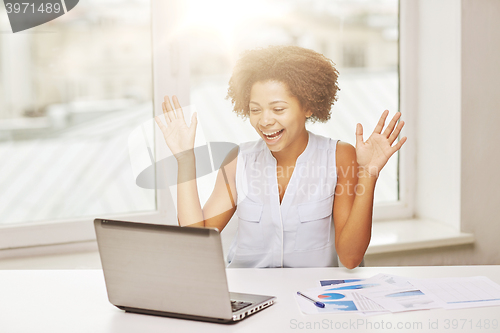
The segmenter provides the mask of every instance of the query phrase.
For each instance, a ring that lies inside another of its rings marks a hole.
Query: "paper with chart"
[[[436,278],[432,279],[422,279],[411,281],[424,292],[428,294],[443,307],[448,309],[478,307],[500,305],[500,286],[484,276],[479,276],[475,277]]]
[[[397,312],[443,308],[448,309],[493,306],[500,306],[500,285],[483,276],[473,277],[464,277],[415,279],[385,274],[378,274],[368,279],[353,279],[347,280],[333,279],[320,281],[321,287],[305,290],[304,294],[313,299],[325,303],[325,308],[316,307],[313,303],[300,296],[296,295],[297,302],[302,311],[307,314],[348,313],[357,313],[363,315],[372,315],[390,312]]]
[[[320,286],[327,286],[340,284],[353,282],[357,282],[365,280],[366,279],[330,279],[326,280],[319,280]]]
[[[296,294],[297,301],[302,311],[307,314],[334,313],[367,313],[385,311],[382,307],[361,295],[355,292],[362,289],[368,289],[377,285],[363,282],[357,279],[352,282],[344,283],[337,283],[307,290],[302,293],[311,298],[324,303],[326,308],[318,308],[311,302]]]
[[[368,283],[377,284],[377,286],[373,288],[359,291],[359,294],[367,298],[380,305],[382,308],[391,312],[399,312],[419,310],[426,310],[441,307],[441,304],[414,285],[406,278],[402,277],[384,274],[379,274],[363,282]]]

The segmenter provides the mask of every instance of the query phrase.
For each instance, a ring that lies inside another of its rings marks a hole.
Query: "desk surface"
[[[302,315],[294,297],[295,292],[317,286],[320,279],[368,278],[378,273],[385,273],[418,278],[467,276],[483,275],[500,284],[500,266],[450,266],[446,267],[366,267],[350,271],[344,268],[282,269],[227,269],[229,287],[230,291],[273,295],[277,296],[277,304],[234,325],[225,325],[127,313],[116,308],[108,302],[102,270],[76,270],[0,271],[0,332],[102,333],[157,332],[311,332],[389,332],[391,327],[393,332],[500,332],[500,322],[495,330],[492,325],[493,320],[500,321],[500,307],[489,307],[454,310],[439,309],[364,317],[356,314],[318,315]]]

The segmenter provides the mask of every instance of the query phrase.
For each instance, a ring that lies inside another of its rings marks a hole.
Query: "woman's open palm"
[[[386,129],[382,132],[389,111],[385,110],[383,113],[378,123],[373,132],[367,140],[363,142],[363,128],[361,124],[357,124],[356,131],[356,148],[357,160],[359,167],[365,170],[372,176],[378,177],[379,173],[393,154],[400,149],[407,139],[406,137],[401,138],[393,147],[392,145],[400,133],[404,125],[403,121],[397,123],[397,121],[400,117],[402,113],[398,112],[392,119]]]
[[[189,128],[185,121],[184,114],[176,96],[173,96],[172,99],[175,109],[173,108],[168,96],[165,96],[162,105],[163,113],[167,126],[164,125],[159,118],[160,116],[155,117],[156,122],[160,128],[167,144],[172,153],[177,157],[183,153],[192,150],[194,146],[197,122],[196,113],[192,114],[191,125]]]

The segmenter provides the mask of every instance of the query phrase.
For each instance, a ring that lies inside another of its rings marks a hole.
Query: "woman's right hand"
[[[184,117],[183,111],[176,96],[172,96],[172,100],[175,110],[172,105],[168,96],[165,96],[162,105],[163,113],[167,126],[164,125],[159,118],[160,116],[155,117],[155,120],[162,132],[168,147],[177,159],[186,154],[182,153],[193,153],[197,121],[196,113],[192,114],[191,127],[187,127]]]

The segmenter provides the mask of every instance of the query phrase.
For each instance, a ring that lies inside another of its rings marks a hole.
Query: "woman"
[[[371,233],[374,188],[380,171],[389,159],[407,141],[405,136],[392,147],[404,125],[398,112],[384,130],[388,110],[384,111],[372,135],[364,142],[361,123],[356,126],[356,146],[319,136],[307,131],[305,125],[309,121],[327,121],[330,117],[330,109],[336,98],[338,73],[329,59],[314,51],[294,46],[273,46],[267,48],[248,51],[238,61],[229,84],[228,97],[232,102],[236,113],[249,119],[261,139],[257,141],[243,144],[228,155],[218,175],[213,192],[202,209],[199,201],[195,173],[194,141],[197,122],[195,113],[192,118],[191,127],[187,127],[177,97],[173,97],[173,108],[167,96],[163,105],[166,126],[156,119],[170,149],[177,159],[179,168],[177,195],[179,225],[213,227],[222,230],[236,211],[239,219],[238,231],[228,254],[229,267],[303,267],[338,266],[337,256],[345,267],[354,268],[361,263],[370,241]]]

